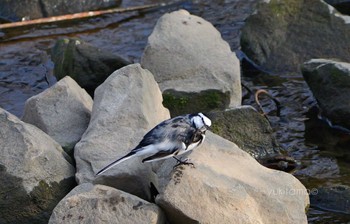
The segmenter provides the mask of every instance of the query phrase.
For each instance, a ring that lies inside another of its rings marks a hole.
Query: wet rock
[[[210,114],[213,122],[212,129],[213,132],[228,140],[237,144],[239,148],[247,152],[256,159],[261,159],[273,155],[278,154],[281,149],[277,142],[276,138],[274,137],[272,128],[266,118],[259,113],[251,106],[242,106],[236,108],[224,111],[216,112]]]
[[[319,147],[324,148],[328,151],[336,152],[340,148],[347,148],[350,143],[350,137],[349,132],[344,132],[344,129],[339,130],[338,128],[334,128],[330,127],[326,119],[319,119],[319,114],[321,110],[316,105],[311,108],[305,115],[309,118],[305,123],[305,142],[309,145],[316,145]],[[348,150],[342,150],[345,154],[349,153],[349,155],[345,158],[350,158],[350,151]],[[333,156],[336,157],[338,156]]]
[[[292,173],[296,171],[296,169],[300,167],[300,163],[297,162],[293,157],[282,155],[271,155],[273,156],[262,158],[264,159],[258,159],[257,161],[264,166],[272,169],[279,170],[290,173]]]
[[[95,173],[116,159],[126,154],[135,147],[146,133],[160,122],[169,118],[169,111],[163,107],[161,93],[158,86],[150,72],[141,68],[139,64],[134,64],[125,67],[115,72],[100,86],[96,89],[94,102],[90,124],[79,143],[75,147],[75,157],[77,165],[77,170],[76,177],[79,184],[90,182],[102,184],[114,187],[133,194],[145,199],[149,199],[150,195],[149,190],[149,185],[153,178],[153,174],[150,163],[142,163],[139,158],[130,159],[120,164],[104,173],[96,179]]]
[[[66,76],[70,76],[83,88],[92,96],[96,87],[100,85],[108,76],[116,70],[129,64],[130,62],[119,56],[104,51],[78,39],[74,38],[69,39],[65,38],[57,41],[51,52],[52,59],[55,65],[54,74],[58,80],[63,78]]]
[[[173,116],[178,114],[191,113],[198,111],[205,112],[217,108],[223,109],[229,107],[240,105],[241,101],[240,72],[239,62],[236,56],[231,50],[227,42],[222,39],[221,35],[210,23],[199,17],[190,14],[184,10],[181,10],[163,15],[158,21],[152,33],[148,39],[148,43],[142,57],[141,61],[142,67],[151,71],[154,75],[163,93],[164,101],[164,105],[169,108]]]
[[[41,93],[30,98],[26,101],[24,113],[22,120],[25,122],[35,125],[54,139],[62,146],[69,155],[73,155],[73,150],[74,146],[80,139],[87,127],[90,119],[93,101],[84,89],[80,88],[78,84],[73,79],[67,76],[62,79],[53,86]]]
[[[257,7],[257,12],[248,18],[245,25],[242,30],[241,40],[242,50],[246,53],[248,57],[267,70],[276,73],[300,73],[300,64],[312,58],[337,58],[341,60],[348,60],[350,57],[350,50],[344,46],[350,46],[350,18],[340,14],[331,6],[320,0],[309,1],[297,0],[288,0],[284,1],[272,0],[270,1],[260,1]]]
[[[86,183],[79,185],[70,192],[55,208],[49,222],[50,224],[67,223],[119,223],[132,224],[137,223],[152,224],[158,224],[165,223],[165,218],[160,208],[154,204],[152,204],[137,197],[111,187],[100,185],[94,185]]]
[[[58,0],[22,0],[18,1],[14,0],[0,0],[0,17],[4,18],[11,21],[20,21],[24,18],[27,20],[60,15],[76,13],[81,12],[101,9],[111,7],[115,7],[121,4],[121,0],[112,0],[100,1],[86,0],[82,1]]]
[[[331,186],[318,188],[318,189],[311,192],[310,197],[311,206],[317,207],[322,209],[331,211],[335,212],[339,212],[343,213],[350,214],[350,187],[345,185],[334,185],[336,186]]]
[[[195,169],[189,166],[181,166],[173,170],[171,160],[166,160],[158,171],[159,179],[159,194],[156,199],[156,203],[162,208],[171,223],[307,223],[305,209],[309,203],[308,195],[304,186],[290,174],[265,168],[248,154],[238,148],[235,144],[209,132],[204,144],[188,156],[195,165]]]
[[[300,177],[309,178],[308,181],[313,180],[318,180],[319,182],[323,181],[326,182],[326,181],[339,176],[341,172],[340,170],[341,170],[336,159],[323,156],[315,155],[317,156],[313,156],[311,160],[307,161],[303,161],[303,164],[304,168],[299,169],[293,174],[296,176]]]
[[[46,134],[36,127],[21,121],[16,117],[0,108],[0,183],[0,223],[47,223],[53,209],[56,205],[75,185],[74,176],[75,172],[74,168],[68,160],[70,160],[69,156],[64,152],[60,145],[53,140]]]
[[[328,118],[332,123],[345,126],[345,127],[350,128],[350,119],[349,121],[350,111],[349,99],[350,89],[350,63],[340,62],[324,59],[312,59],[312,60],[305,62],[302,67],[302,72],[304,77],[319,105],[322,110],[322,114]]]
[[[271,126],[270,123],[264,115],[258,112],[251,106],[244,105],[233,109],[210,113],[209,115],[213,122],[211,130],[215,133],[228,140],[237,144],[239,148],[245,151],[255,158],[259,163],[266,167],[287,172],[294,172],[301,164],[292,157],[284,155],[285,150],[280,145],[276,139],[274,131]]]

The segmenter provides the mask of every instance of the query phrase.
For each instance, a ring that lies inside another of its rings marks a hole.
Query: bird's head
[[[198,129],[204,132],[210,128],[211,124],[211,120],[207,117],[201,113],[200,113],[193,115],[193,117],[191,119],[192,124]]]

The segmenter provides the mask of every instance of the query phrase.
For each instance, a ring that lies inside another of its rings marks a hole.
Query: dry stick
[[[276,98],[269,94],[266,90],[260,89],[256,91],[255,96],[255,101],[259,107],[259,108],[264,116],[265,116],[266,119],[269,120],[266,113],[264,111],[260,103],[259,99],[259,95],[262,94],[266,94],[269,98],[273,100],[277,108],[277,116],[281,115],[280,114],[280,110],[281,108],[280,103]]]
[[[52,23],[60,21],[71,20],[86,18],[94,17],[105,14],[128,12],[141,10],[165,6],[170,4],[161,3],[159,4],[152,4],[141,6],[130,7],[124,8],[116,8],[104,10],[96,11],[83,12],[79,13],[56,16],[31,20],[25,21],[0,24],[0,29],[5,29],[19,27],[33,25],[39,24]]]

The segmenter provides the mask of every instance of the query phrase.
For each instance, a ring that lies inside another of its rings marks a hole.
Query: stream
[[[239,35],[245,20],[253,11],[256,0],[220,0],[216,1],[200,0],[196,1],[185,1],[160,8],[147,10],[140,12],[117,13],[76,21],[62,22],[54,24],[18,28],[0,31],[0,107],[21,118],[24,108],[24,103],[28,98],[41,92],[56,82],[53,72],[54,65],[50,59],[50,49],[55,43],[57,39],[67,37],[77,37],[95,46],[128,59],[133,62],[139,62],[147,42],[147,38],[151,33],[159,17],[166,13],[182,8],[211,22],[221,33],[224,39],[230,44],[232,51],[238,52],[240,48]],[[262,98],[262,104],[267,113],[277,139],[288,155],[293,157],[301,164],[293,174],[311,191],[319,187],[334,184],[342,184],[350,186],[349,169],[350,154],[348,150],[350,143],[348,136],[330,129],[326,124],[317,118],[316,102],[301,75],[276,74],[278,75],[258,74],[243,67],[242,72],[242,82],[252,90],[264,89],[279,100],[282,106],[281,113],[277,117],[275,105],[267,98]],[[309,223],[349,223],[350,215],[335,211],[328,211],[320,208],[316,205],[311,205],[308,214]],[[163,2],[158,0],[146,0],[138,1],[124,0],[121,7],[158,3]],[[253,97],[243,89],[243,104],[256,106]],[[49,83],[45,82],[47,77]]]

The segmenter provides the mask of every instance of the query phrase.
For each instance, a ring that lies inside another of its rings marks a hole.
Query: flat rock
[[[156,205],[143,200],[135,196],[108,186],[85,183],[77,186],[56,206],[49,221],[49,224],[84,223],[103,223],[144,224],[160,224],[165,223],[165,218],[160,208]]]
[[[116,159],[126,154],[137,145],[148,131],[162,121],[170,117],[167,109],[162,106],[162,96],[158,86],[150,72],[141,68],[140,64],[133,64],[116,71],[101,85],[96,89],[93,108],[90,123],[80,142],[75,147],[75,156],[77,167],[76,177],[79,184],[90,182],[102,184],[114,187],[133,194],[145,199],[150,199],[149,186],[154,174],[149,163],[145,164],[138,158],[128,160],[118,165],[104,173],[96,179],[95,174],[101,169]]]
[[[292,175],[279,171],[272,170],[262,166],[248,154],[240,149],[234,144],[214,134],[208,132],[206,140],[201,147],[193,151],[189,157],[196,167],[181,166],[173,170],[170,161],[159,169],[159,194],[156,199],[156,203],[162,208],[171,223],[264,223],[268,224],[279,223],[308,223],[305,211],[309,204],[309,196],[304,186]]]
[[[80,139],[87,127],[90,119],[93,101],[86,91],[79,86],[73,79],[67,76],[43,92],[30,98],[26,101],[24,113],[22,120],[25,122],[35,125],[54,139],[63,147],[68,154],[72,155],[74,146]]]
[[[350,63],[340,62],[332,60],[322,59],[313,59],[304,63],[302,67],[302,72],[304,77],[319,105],[322,110],[322,114],[328,118],[332,123],[350,128],[350,119],[349,121],[350,111],[349,99],[350,91]]]
[[[267,1],[259,1],[256,12],[247,19],[245,25],[242,30],[241,41],[242,49],[247,55],[251,59],[266,70],[275,73],[282,74],[300,74],[300,65],[306,61],[315,58],[334,58],[347,61],[350,57],[350,53],[349,48],[343,46],[350,46],[350,17],[340,14],[331,6],[321,0],[306,1],[302,0],[271,0]]]
[[[221,109],[240,105],[241,101],[240,70],[239,61],[234,53],[232,52],[228,43],[222,39],[221,34],[214,28],[212,24],[197,16],[189,14],[186,10],[180,10],[171,13],[167,13],[159,19],[152,33],[148,39],[148,43],[143,54],[141,61],[142,67],[151,71],[159,85],[163,93],[164,101],[164,105],[169,108],[173,116],[180,114],[198,112],[205,112],[217,108]]]
[[[55,45],[51,50],[51,58],[55,65],[54,70],[54,74],[58,81],[68,75],[71,77],[92,96],[96,87],[103,83],[108,76],[116,70],[131,63],[120,56],[102,50],[77,38],[65,38],[57,41]]]
[[[22,122],[16,117],[0,108],[0,183],[0,223],[47,223],[53,209],[56,205],[75,185],[74,177],[75,169],[69,161],[70,157],[64,152],[60,145],[53,140],[46,134],[35,126]]]

